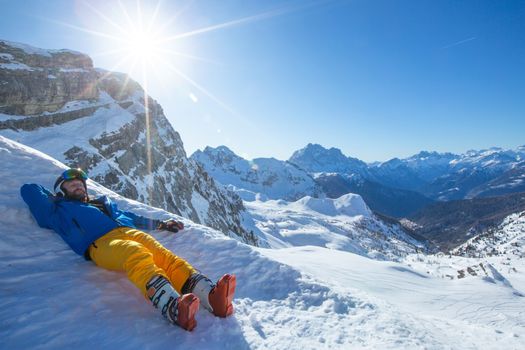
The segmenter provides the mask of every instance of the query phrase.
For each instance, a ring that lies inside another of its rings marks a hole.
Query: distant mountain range
[[[208,147],[203,151],[196,151],[191,158],[201,163],[208,173],[224,184],[231,184],[237,188],[262,193],[272,199],[296,200],[305,195],[316,196],[325,195],[331,198],[337,198],[349,192],[360,194],[372,210],[398,218],[411,215],[433,202],[488,197],[525,191],[525,145],[511,151],[498,148],[476,151],[469,151],[461,155],[423,151],[411,157],[402,159],[395,158],[385,162],[368,164],[358,159],[346,156],[337,148],[328,149],[316,144],[308,144],[305,148],[296,151],[288,161],[281,161],[271,158],[260,158],[250,161],[243,159],[224,146],[217,148]]]
[[[373,211],[384,221],[401,222],[411,235],[428,240],[432,247],[440,250],[447,251],[462,244],[470,238],[494,228],[507,216],[525,210],[525,147],[521,146],[515,150],[492,148],[488,150],[470,151],[460,155],[424,151],[405,159],[396,158],[386,162],[369,164],[355,158],[347,157],[337,148],[327,149],[317,144],[311,144],[295,152],[288,161],[281,161],[271,158],[260,158],[249,161],[237,156],[225,146],[195,152],[190,158],[201,164],[205,170],[221,183],[231,186],[243,199],[251,201],[257,198],[297,200],[304,196],[338,198],[347,193],[359,194]]]
[[[387,187],[417,192],[434,200],[445,201],[449,200],[491,196],[525,191],[525,146],[519,147],[515,150],[507,150],[500,148],[492,148],[487,150],[469,151],[464,154],[440,153],[423,151],[413,156],[403,159],[396,158],[380,163],[367,164],[357,159],[344,156],[337,148],[326,149],[319,145],[309,144],[304,148],[294,153],[288,161],[299,166],[310,173],[337,173],[349,176],[359,176]]]

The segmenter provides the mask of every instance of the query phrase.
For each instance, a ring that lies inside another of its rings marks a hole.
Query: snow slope
[[[346,251],[381,260],[398,260],[408,254],[426,250],[425,245],[409,236],[397,225],[391,225],[376,218],[359,195],[349,193],[336,199],[304,197],[294,202],[287,202],[283,200],[269,200],[265,201],[257,200],[243,202],[253,220],[260,242],[271,248],[280,248],[311,245]]]
[[[69,349],[114,348],[137,349],[352,349],[356,348],[467,349],[522,349],[525,345],[524,318],[525,301],[503,284],[495,284],[480,278],[449,280],[422,274],[400,263],[373,260],[347,252],[309,246],[280,249],[254,248],[227,237],[214,230],[185,220],[187,229],[175,235],[156,231],[152,232],[160,241],[214,279],[227,271],[238,275],[238,288],[235,301],[236,314],[228,319],[219,319],[202,310],[198,314],[198,327],[191,334],[168,324],[144,299],[122,273],[102,270],[73,253],[53,232],[38,227],[19,195],[19,187],[25,182],[35,182],[49,186],[64,165],[41,153],[0,136],[0,211],[0,340],[1,349]],[[123,208],[152,217],[166,217],[171,214],[121,197],[90,181],[89,185],[95,192],[109,194]],[[516,283],[516,289],[525,287]]]
[[[28,145],[37,149],[44,150],[49,154],[61,161],[66,162],[66,157],[65,152],[73,145],[98,153],[98,150],[89,143],[90,139],[96,138],[105,133],[111,133],[117,131],[123,124],[131,122],[135,117],[132,113],[118,105],[116,101],[105,92],[101,92],[99,98],[96,102],[80,101],[72,101],[66,104],[63,108],[56,112],[57,113],[90,107],[95,107],[99,106],[104,108],[97,109],[90,119],[88,124],[84,118],[77,119],[64,124],[56,125],[29,131],[5,129],[1,131],[2,136],[15,140],[23,144]],[[137,104],[140,96],[136,95],[133,102]]]
[[[452,251],[453,254],[461,255],[471,257],[486,257],[497,256],[511,259],[512,257],[525,258],[525,212],[511,214],[505,218],[499,226],[491,229],[471,239]]]
[[[52,49],[43,49],[34,47],[26,44],[15,42],[5,40],[1,40],[5,43],[10,46],[21,49],[22,50],[28,54],[32,54],[44,56],[49,57],[56,53],[62,53],[66,52],[67,53],[80,54],[79,52],[67,49],[58,49],[60,50]]]

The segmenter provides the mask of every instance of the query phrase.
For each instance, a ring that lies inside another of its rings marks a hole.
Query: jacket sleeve
[[[157,227],[160,221],[158,220],[148,218],[141,216],[129,211],[122,211],[118,209],[116,210],[120,213],[117,214],[122,214],[132,219],[134,226],[140,229],[153,230]]]
[[[47,228],[52,228],[50,221],[55,208],[54,197],[50,191],[40,185],[34,184],[24,184],[20,190],[21,196],[28,206],[32,214],[40,227]]]

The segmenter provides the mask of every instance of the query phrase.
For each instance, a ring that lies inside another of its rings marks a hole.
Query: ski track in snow
[[[64,166],[39,152],[16,143],[0,136],[0,236],[0,347],[7,349],[41,349],[136,348],[159,349],[351,349],[355,348],[466,349],[520,349],[524,347],[525,298],[514,295],[508,287],[476,278],[451,281],[427,275],[400,263],[373,260],[347,252],[309,246],[278,249],[253,248],[225,236],[214,230],[183,219],[187,229],[177,234],[152,231],[161,242],[213,279],[227,272],[236,273],[238,280],[234,317],[219,319],[202,309],[197,315],[198,327],[190,333],[167,323],[126,278],[124,274],[101,269],[77,255],[52,231],[39,228],[19,195],[19,188],[25,182],[35,182],[50,187]],[[90,181],[88,185],[98,193],[108,194],[118,202],[120,207],[153,217],[167,217],[168,213],[121,197]]]

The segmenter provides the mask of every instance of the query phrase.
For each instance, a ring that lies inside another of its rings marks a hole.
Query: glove
[[[184,229],[184,225],[182,222],[171,219],[167,219],[169,220],[160,221],[158,225],[157,226],[157,230],[165,230],[170,231],[176,233],[179,231]]]

